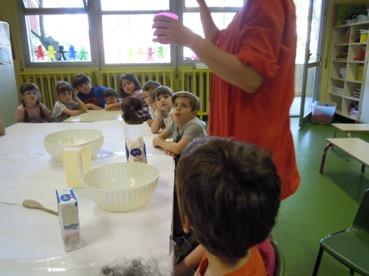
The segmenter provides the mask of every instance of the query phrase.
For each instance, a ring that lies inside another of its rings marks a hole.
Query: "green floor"
[[[318,251],[320,238],[330,233],[347,228],[352,222],[364,191],[369,188],[369,167],[362,176],[360,170],[361,164],[357,161],[349,158],[337,149],[329,150],[326,161],[324,175],[319,175],[319,168],[322,151],[326,143],[325,138],[332,137],[333,133],[333,127],[310,124],[300,130],[298,126],[298,119],[292,117],[291,122],[300,174],[302,180],[299,188],[295,194],[282,202],[277,223],[274,231],[274,237],[279,244],[284,255],[286,268],[286,275],[311,275]],[[349,275],[349,270],[327,254],[324,254],[318,275]],[[369,135],[353,135],[353,137],[359,137],[369,142]],[[344,133],[338,133],[336,137],[344,137]]]

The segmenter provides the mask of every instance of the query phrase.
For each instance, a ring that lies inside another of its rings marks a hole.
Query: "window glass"
[[[206,3],[208,7],[242,7],[243,5],[243,0],[210,0],[212,1],[207,0]],[[199,6],[196,0],[185,0],[185,7],[197,7]]]
[[[101,0],[101,7],[103,11],[122,11],[143,10],[169,10],[169,1],[167,0],[150,0],[152,1],[144,0],[133,0],[135,1],[129,0]]]
[[[82,8],[84,7],[83,2],[83,0],[23,0],[24,6],[27,8]]]
[[[127,63],[170,63],[170,46],[152,42],[153,36],[153,31],[152,27],[154,15],[140,14],[142,15],[103,15],[102,18],[104,51],[106,64]]]
[[[201,22],[200,15],[199,13],[184,13],[183,18],[184,25],[203,37],[204,37],[204,35]],[[233,18],[235,14],[235,13],[231,12],[227,13],[221,13],[217,12],[219,13],[213,13],[211,14],[215,24],[220,30],[226,28]],[[187,61],[196,60],[198,60],[197,56],[194,54],[192,50],[186,47],[184,47],[183,52],[183,59]]]
[[[29,49],[30,61],[35,63],[50,62],[91,62],[91,54],[89,38],[89,31],[88,18],[86,14],[65,14],[61,15],[35,15],[25,16],[27,36]],[[76,28],[76,22],[78,22],[78,28]]]

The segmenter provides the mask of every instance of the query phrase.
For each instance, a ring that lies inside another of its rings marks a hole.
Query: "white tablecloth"
[[[103,109],[101,110],[89,110],[85,113],[80,114],[80,115],[69,117],[69,118],[64,121],[66,122],[95,122],[100,121],[113,120],[122,121],[122,112],[121,110],[115,111],[107,111]]]
[[[40,275],[50,272],[61,272],[67,275],[95,275],[102,265],[123,257],[154,257],[165,267],[169,262],[169,241],[172,205],[174,164],[173,159],[152,147],[150,131],[144,138],[147,146],[148,162],[159,170],[160,174],[158,187],[151,199],[141,208],[125,213],[111,213],[101,210],[87,195],[83,188],[76,190],[78,198],[81,233],[84,247],[68,253],[64,251],[57,217],[41,211],[28,209],[21,206],[22,201],[28,198],[38,200],[46,207],[57,210],[55,189],[66,186],[63,167],[48,155],[43,147],[43,137],[49,133],[71,128],[94,128],[102,130],[104,134],[104,143],[97,159],[93,160],[93,166],[114,162],[125,162],[122,122],[112,121],[90,123],[16,124],[6,129],[6,135],[0,138],[0,275]]]

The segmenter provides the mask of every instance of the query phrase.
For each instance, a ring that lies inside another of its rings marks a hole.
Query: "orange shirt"
[[[235,271],[234,271],[230,273],[224,275],[226,276],[265,276],[267,275],[265,267],[261,256],[257,248],[255,247],[254,247],[250,249],[250,255],[248,260],[245,264],[245,265]],[[209,262],[207,257],[208,256],[204,255],[195,274],[195,276],[201,276],[205,275]]]
[[[294,147],[290,128],[289,109],[294,97],[294,90],[296,43],[296,23],[295,8],[292,0],[248,0],[242,9],[235,17],[226,30],[222,30],[216,34],[213,41],[216,46],[227,52],[235,55],[243,64],[247,64],[254,68],[263,78],[263,85],[253,94],[248,93],[232,85],[213,74],[211,82],[211,90],[209,134],[217,136],[232,137],[238,140],[255,144],[269,151],[276,165],[282,184],[282,199],[292,194],[297,189],[300,179],[297,169]]]

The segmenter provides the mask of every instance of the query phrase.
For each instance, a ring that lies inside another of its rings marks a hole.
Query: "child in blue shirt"
[[[78,92],[77,96],[85,103],[88,109],[99,110],[104,108],[105,107],[105,103],[104,92],[106,89],[106,87],[100,86],[92,86],[92,83],[90,77],[85,74],[79,74],[74,77],[72,82],[73,88],[75,88]]]

